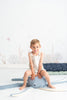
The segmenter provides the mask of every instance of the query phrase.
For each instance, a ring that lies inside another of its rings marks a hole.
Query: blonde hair
[[[35,44],[38,43],[41,47],[40,42],[38,39],[33,39],[32,41],[31,39],[30,46],[30,47]]]

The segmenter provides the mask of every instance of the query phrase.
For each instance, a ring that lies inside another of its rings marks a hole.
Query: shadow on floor
[[[13,88],[20,87],[24,84],[22,83],[16,83],[14,84],[4,85],[0,86],[0,90],[8,89]],[[50,82],[54,85],[55,84],[60,84],[67,83],[67,81],[61,81],[59,82]],[[10,80],[14,81],[23,81],[23,79],[17,78],[15,78]],[[28,87],[28,86],[27,85],[27,87]]]
[[[19,83],[15,83],[15,84],[4,85],[0,86],[0,90],[2,90],[6,89],[19,87],[23,85],[24,84]]]

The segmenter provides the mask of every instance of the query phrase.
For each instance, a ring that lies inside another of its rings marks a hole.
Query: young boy
[[[27,80],[30,75],[32,80],[37,76],[40,78],[42,78],[42,76],[44,76],[48,83],[48,86],[51,88],[55,88],[55,87],[51,85],[50,80],[50,78],[48,74],[45,69],[44,69],[42,64],[43,62],[43,53],[39,51],[41,47],[40,42],[38,39],[33,39],[32,41],[31,39],[30,45],[30,49],[31,47],[32,51],[28,53],[29,61],[29,63],[30,69],[25,72],[24,75],[24,82],[23,87],[22,85],[19,89],[21,90],[25,88],[26,86]]]

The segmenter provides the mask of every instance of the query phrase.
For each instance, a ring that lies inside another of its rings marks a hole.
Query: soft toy
[[[46,86],[46,82],[45,77],[40,78],[42,79],[38,78],[38,77],[37,75],[33,81],[30,76],[29,78],[28,76],[28,81],[27,85],[30,86],[34,88],[42,88]]]

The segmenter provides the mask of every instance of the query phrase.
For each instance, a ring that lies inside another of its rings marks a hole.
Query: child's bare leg
[[[19,89],[21,90],[25,88],[26,86],[27,81],[28,77],[28,76],[32,75],[32,74],[31,70],[27,70],[24,74],[24,83]]]
[[[41,76],[44,76],[48,83],[48,86],[51,88],[55,88],[52,84],[51,86],[50,79],[50,78],[47,72],[45,71],[47,70],[43,70],[40,72]]]

